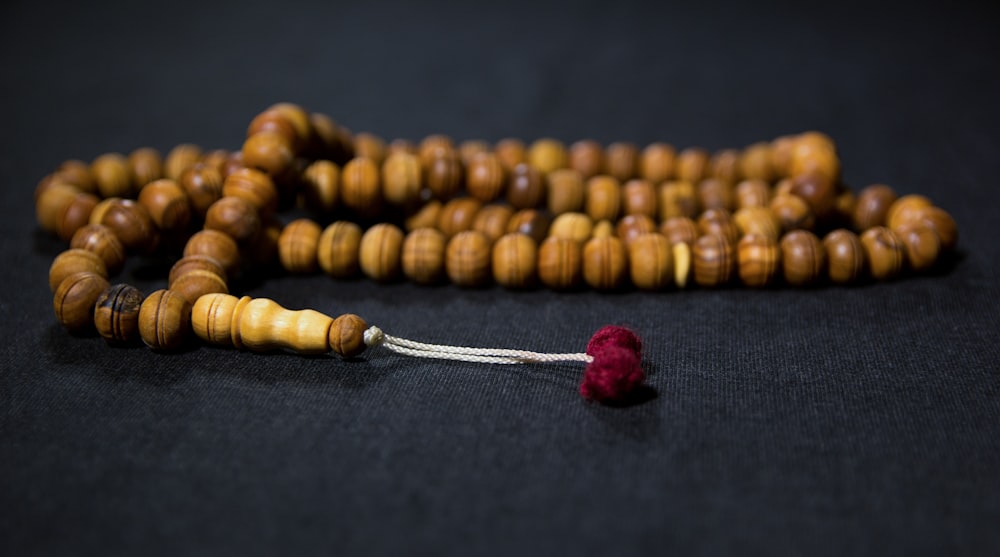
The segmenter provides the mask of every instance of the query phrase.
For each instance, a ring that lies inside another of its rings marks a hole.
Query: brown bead
[[[710,234],[699,237],[692,247],[692,260],[694,279],[697,284],[704,287],[715,287],[725,285],[730,282],[735,271],[736,265],[736,254],[732,244],[722,235]]]
[[[622,208],[625,215],[641,214],[653,218],[657,216],[657,196],[656,189],[651,182],[643,179],[633,179],[625,183],[622,187]]]
[[[457,156],[453,140],[449,137],[441,134],[434,134],[426,137],[421,141],[417,151],[422,164],[425,168],[429,167],[433,159],[442,155]]]
[[[113,231],[104,225],[96,224],[89,224],[78,229],[72,238],[70,244],[71,248],[88,250],[98,256],[104,262],[108,275],[116,275],[121,269],[125,260],[125,249]]]
[[[90,170],[101,196],[105,198],[114,197],[132,197],[137,190],[133,185],[128,160],[122,155],[118,153],[108,153],[98,157],[92,162]]]
[[[586,212],[594,221],[607,220],[616,221],[620,212],[622,195],[619,181],[611,176],[602,175],[591,178],[587,182],[587,195],[585,204]]]
[[[578,242],[583,243],[590,239],[592,235],[594,224],[591,218],[587,214],[570,212],[561,214],[554,219],[550,227],[548,236],[570,239]]]
[[[403,274],[410,280],[418,284],[429,285],[439,283],[444,276],[446,240],[443,234],[434,228],[419,228],[407,234],[402,247],[402,266]]]
[[[845,285],[852,284],[860,281],[865,271],[865,254],[859,237],[852,232],[845,229],[839,229],[830,232],[824,239],[823,243],[828,263],[828,274],[830,279],[834,284]]]
[[[808,204],[801,198],[793,194],[778,195],[771,200],[770,209],[780,223],[783,231],[790,231],[800,229],[811,230],[815,225],[815,217]]]
[[[224,149],[216,149],[204,154],[200,161],[200,164],[217,169],[224,178],[231,172],[226,172],[226,168],[230,161],[233,154]],[[239,152],[241,164],[242,168],[242,153]]]
[[[793,177],[805,174],[819,174],[834,182],[840,178],[840,162],[831,138],[817,132],[807,132],[797,137],[794,141],[788,166],[788,174]]]
[[[570,168],[578,172],[582,179],[588,179],[596,175],[603,174],[606,172],[604,148],[597,142],[592,140],[581,140],[574,143],[570,146],[568,163]]]
[[[777,241],[780,237],[782,231],[780,223],[768,207],[754,206],[739,209],[733,216],[733,221],[736,225],[741,235],[748,235],[752,234],[762,236],[773,241]]]
[[[565,238],[548,237],[539,245],[537,269],[540,282],[547,287],[556,290],[564,290],[574,288],[579,284],[582,277],[582,245],[577,241]]]
[[[396,138],[388,143],[386,150],[387,159],[391,155],[400,153],[418,156],[418,148],[412,141],[402,138]]]
[[[468,162],[466,177],[466,187],[470,196],[484,202],[489,202],[495,200],[502,194],[506,181],[506,172],[499,158],[491,152],[484,152],[473,156]]]
[[[422,206],[419,210],[408,217],[405,222],[405,228],[409,231],[427,227],[433,228],[437,226],[439,213],[442,209],[443,205],[440,201],[434,200],[430,200]]]
[[[511,233],[503,236],[497,240],[492,249],[492,270],[494,279],[496,283],[506,288],[516,289],[529,287],[534,283],[537,264],[537,245],[530,237],[519,233]]]
[[[771,198],[772,198],[784,195],[790,195],[794,181],[790,178],[783,178],[776,183],[773,188]]]
[[[330,214],[338,207],[340,184],[340,168],[333,162],[326,160],[319,160],[309,165],[303,173],[301,184],[301,189],[306,207],[321,214]]]
[[[281,102],[270,106],[268,110],[274,110],[280,113],[293,125],[298,139],[294,143],[298,145],[304,145],[308,143],[313,133],[312,126],[312,119],[309,113],[303,108],[297,104],[286,102]]]
[[[71,159],[60,164],[55,171],[54,176],[60,182],[75,186],[81,191],[87,193],[94,194],[98,193],[98,188],[93,176],[90,171],[90,165],[80,160]]]
[[[114,345],[122,345],[134,342],[139,339],[139,314],[144,295],[135,287],[125,284],[118,284],[106,288],[100,295],[95,303],[94,318],[95,327],[99,335],[108,343]]]
[[[836,190],[834,182],[824,174],[808,173],[795,176],[792,180],[791,193],[803,199],[809,206],[813,214],[821,220],[829,217],[834,209],[836,200]]]
[[[771,194],[771,189],[767,182],[759,179],[748,179],[739,183],[736,188],[736,204],[738,208],[757,207],[768,207],[770,202]]]
[[[648,216],[640,214],[624,216],[618,223],[616,227],[616,235],[627,247],[636,238],[642,235],[655,232],[657,231],[657,224]]]
[[[160,179],[147,183],[141,190],[138,197],[138,203],[146,209],[155,226],[162,231],[171,233],[185,230],[190,222],[191,216],[191,209],[188,196],[176,181],[168,179]]]
[[[297,219],[285,226],[278,239],[278,255],[283,268],[287,271],[294,274],[306,274],[315,272],[318,264],[317,256],[319,241],[322,231],[321,227],[310,219]]]
[[[226,279],[226,273],[224,268],[220,262],[210,256],[199,254],[194,254],[183,257],[173,264],[169,272],[168,277],[168,287],[176,282],[177,279],[185,274],[195,271],[206,271],[218,275],[225,283]]]
[[[513,209],[509,205],[503,204],[493,204],[482,207],[476,214],[472,226],[472,230],[478,231],[484,234],[488,239],[492,243],[507,233],[507,227],[514,213]]]
[[[544,213],[533,209],[524,209],[513,214],[507,224],[507,233],[522,233],[527,235],[533,239],[536,243],[540,243],[547,236],[551,223],[550,217]]]
[[[418,202],[423,183],[420,160],[416,155],[404,152],[396,152],[388,156],[382,166],[382,181],[384,197],[389,203],[400,206],[408,206]]]
[[[738,182],[742,176],[740,166],[740,152],[733,149],[727,149],[716,152],[711,158],[709,165],[709,175],[714,178],[723,182],[730,186]]]
[[[329,348],[344,358],[353,358],[364,352],[366,348],[364,333],[369,327],[363,318],[353,314],[344,314],[333,320],[329,330]]]
[[[628,260],[625,244],[620,239],[613,237],[593,238],[584,245],[583,256],[583,278],[588,285],[598,290],[613,290],[620,287],[627,275],[628,269]]]
[[[356,134],[354,138],[355,148],[355,156],[367,158],[373,161],[378,165],[382,164],[386,157],[386,146],[383,139],[374,134],[366,132],[361,132]]]
[[[87,250],[74,248],[63,252],[55,258],[49,269],[49,281],[50,291],[55,292],[65,277],[81,272],[86,272],[98,275],[104,278],[108,278],[108,272],[103,260],[96,254]]]
[[[246,167],[243,163],[241,151],[236,151],[228,154],[228,156],[221,166],[216,166],[206,161],[198,164],[217,170],[223,180],[236,171]]]
[[[347,147],[341,140],[345,133],[340,128],[333,120],[323,113],[310,113],[309,118],[309,123],[312,132],[308,143],[303,150],[308,159],[339,161],[347,157],[345,152]]]
[[[671,249],[673,257],[674,267],[674,280],[678,288],[685,288],[689,281],[692,270],[692,250],[689,244],[684,242],[672,243]]]
[[[61,183],[55,183],[44,190],[40,195],[36,203],[36,216],[40,226],[47,231],[57,234],[61,239],[68,240],[80,228],[88,223],[99,202],[96,196],[79,191],[75,186]]]
[[[507,171],[511,171],[517,166],[527,162],[527,156],[524,144],[519,140],[511,138],[504,138],[495,145],[494,151]]]
[[[163,162],[162,157],[157,150],[149,147],[135,149],[129,155],[127,161],[129,172],[131,182],[136,189],[140,189],[144,186],[163,177]]]
[[[184,257],[195,255],[204,255],[214,259],[222,265],[228,277],[235,275],[239,268],[240,262],[240,253],[235,240],[225,233],[215,230],[201,230],[190,237],[185,246],[183,253]]]
[[[488,154],[492,156],[496,156],[492,151],[490,145],[486,141],[480,140],[465,140],[460,143],[458,147],[458,151],[463,164],[468,165],[479,155],[484,154]]]
[[[362,158],[354,158],[344,166],[341,176],[341,200],[346,207],[365,218],[374,218],[380,213],[382,205],[382,197],[378,167],[372,159]]]
[[[624,142],[616,142],[609,145],[606,150],[606,164],[607,174],[611,175],[621,182],[625,182],[634,178],[638,175],[639,167],[639,151],[635,144]]]
[[[893,230],[903,223],[913,220],[917,211],[924,208],[933,206],[932,202],[927,197],[917,194],[910,194],[899,198],[891,204],[886,215],[885,226]]]
[[[646,233],[638,236],[628,244],[629,275],[633,284],[640,289],[654,291],[664,289],[674,282],[673,254],[670,243],[663,235],[656,233]]]
[[[326,227],[321,235],[317,255],[319,264],[325,273],[335,278],[349,278],[356,275],[359,269],[359,255],[362,232],[359,226],[351,222],[345,221],[337,221]]]
[[[673,217],[664,221],[660,227],[660,232],[667,238],[671,245],[679,243],[685,243],[692,246],[699,236],[699,232],[697,224],[690,218],[686,217]]]
[[[908,222],[918,222],[934,231],[939,237],[942,251],[948,251],[952,250],[956,247],[958,239],[958,232],[957,225],[949,213],[937,207],[925,207],[915,211],[912,216],[912,220],[903,222],[904,225]]]
[[[193,305],[201,296],[218,293],[228,294],[228,287],[224,278],[214,272],[206,270],[190,270],[176,277],[169,285],[169,289]]]
[[[807,286],[817,283],[824,274],[826,263],[826,252],[822,244],[814,234],[806,230],[794,230],[784,235],[780,241],[783,275],[787,283],[793,286]]]
[[[796,140],[795,136],[788,135],[775,138],[770,144],[770,159],[771,167],[775,173],[775,177],[783,177],[788,176],[792,155],[792,151],[795,145]]]
[[[552,172],[546,176],[547,186],[547,205],[549,212],[555,215],[570,212],[578,212],[583,208],[586,195],[586,190],[582,175],[578,170],[571,169],[560,169]]]
[[[199,163],[202,156],[202,151],[200,147],[192,144],[181,144],[174,147],[166,156],[163,170],[165,178],[176,180],[183,182],[181,178],[185,171]]]
[[[836,197],[834,205],[833,218],[835,218],[837,223],[846,225],[852,222],[854,217],[857,199],[853,191],[845,186],[844,186]]]
[[[861,240],[872,277],[877,280],[890,280],[898,276],[902,271],[906,256],[905,245],[891,229],[884,227],[873,227],[862,233]]]
[[[209,207],[222,197],[223,177],[217,169],[199,163],[191,166],[183,172],[178,182],[187,194],[192,208],[197,215],[204,217]]]
[[[639,173],[642,178],[647,180],[656,185],[670,179],[674,176],[676,157],[676,151],[673,146],[665,143],[653,143],[644,148],[640,156],[639,165]]]
[[[703,210],[716,209],[720,209],[730,211],[736,206],[734,188],[730,182],[725,181],[715,178],[708,178],[698,183],[697,192],[699,203]]]
[[[740,237],[740,231],[729,212],[723,209],[708,209],[701,214],[697,221],[698,228],[701,235],[712,234],[722,235],[731,245],[735,245],[738,241]]]
[[[758,180],[768,183],[772,182],[775,177],[775,172],[771,163],[771,146],[765,142],[761,142],[746,147],[741,155],[739,163],[740,174],[745,178],[749,180]]]
[[[936,232],[922,222],[916,221],[900,224],[894,231],[904,246],[906,258],[909,268],[918,273],[931,269],[935,264],[941,249],[941,242]]]
[[[155,245],[156,239],[153,221],[145,207],[132,200],[112,198],[103,201],[94,209],[90,220],[91,224],[103,224],[112,230],[127,250],[133,252],[146,252]]]
[[[775,239],[753,234],[742,237],[737,246],[738,272],[741,282],[750,287],[762,287],[770,285],[777,275],[780,265],[780,259],[781,251]]]
[[[222,189],[223,197],[236,197],[244,200],[254,207],[263,219],[275,213],[278,207],[278,192],[273,181],[266,173],[250,168],[243,168],[232,173],[224,180]]]
[[[53,301],[53,307],[57,321],[68,330],[74,333],[81,333],[93,328],[94,324],[93,319],[94,309],[96,301],[109,284],[106,278],[97,274],[83,271],[65,277],[55,290]]]
[[[592,235],[593,238],[602,238],[615,236],[616,232],[615,225],[609,220],[602,220],[595,223]]]
[[[257,236],[246,245],[242,247],[243,252],[242,257],[248,266],[259,267],[267,267],[279,261],[279,241],[284,228],[283,223],[275,217],[262,218],[261,229]]]
[[[488,239],[481,233],[474,231],[465,231],[452,238],[447,244],[445,262],[446,272],[450,280],[455,284],[462,287],[474,287],[486,285],[490,277],[491,249]]]
[[[699,206],[695,188],[691,182],[683,181],[669,181],[661,184],[658,190],[658,201],[659,217],[661,221],[676,217],[684,217],[693,218],[698,214]]]
[[[452,198],[458,193],[462,186],[465,175],[460,158],[454,150],[441,151],[424,164],[424,181],[433,196],[438,199],[445,200]]]
[[[359,261],[362,272],[368,277],[380,282],[388,282],[396,279],[400,276],[402,249],[405,234],[393,224],[383,223],[371,227],[362,236],[359,249]]]
[[[302,139],[298,131],[296,125],[283,111],[274,109],[268,109],[255,116],[249,125],[245,136],[248,138],[263,132],[267,132],[280,136],[287,145],[297,150],[302,147],[301,143]]]
[[[531,166],[543,175],[558,169],[568,167],[568,154],[565,147],[560,141],[550,138],[542,138],[534,142],[530,147],[527,154],[528,162]]]
[[[256,169],[265,173],[270,176],[281,176],[286,174],[290,169],[295,156],[292,146],[286,138],[278,133],[269,131],[262,131],[249,136],[245,141],[241,150],[243,163],[246,167]]]
[[[443,233],[447,240],[461,232],[472,229],[476,217],[482,206],[482,204],[475,198],[456,198],[444,204],[438,216],[437,228]]]
[[[528,164],[521,164],[514,167],[511,171],[508,179],[506,200],[514,207],[518,209],[533,209],[539,205],[546,193],[545,181],[543,175],[534,167]]]
[[[256,208],[249,202],[242,198],[227,196],[214,203],[209,209],[206,215],[205,228],[222,232],[230,236],[239,244],[246,244],[255,238],[261,229],[261,220]]]
[[[169,290],[161,289],[150,294],[142,303],[139,310],[138,327],[140,337],[147,346],[156,351],[168,351],[175,350],[183,346],[191,331],[190,319],[191,315],[191,304],[182,296]]]
[[[681,151],[678,155],[676,162],[676,172],[678,180],[694,183],[698,183],[708,176],[709,164],[709,154],[703,149],[695,147],[690,147]]]

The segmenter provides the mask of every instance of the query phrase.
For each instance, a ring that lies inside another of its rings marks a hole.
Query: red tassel
[[[641,340],[631,331],[625,328],[616,326],[605,326],[595,333],[588,344],[586,352],[595,359],[586,367],[580,389],[580,393],[584,398],[604,403],[622,401],[644,382],[644,373],[641,366]]]

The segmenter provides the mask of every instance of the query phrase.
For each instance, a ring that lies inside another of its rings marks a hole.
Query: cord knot
[[[376,326],[371,326],[365,330],[363,335],[365,346],[372,347],[380,345],[384,342],[385,336],[382,330]]]

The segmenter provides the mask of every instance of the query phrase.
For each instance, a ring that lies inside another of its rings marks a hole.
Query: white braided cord
[[[454,346],[419,342],[386,334],[373,325],[363,333],[365,344],[370,347],[381,345],[394,352],[415,357],[442,359],[468,362],[502,364],[516,364],[550,362],[580,362],[589,363],[594,359],[586,353],[544,353],[514,349],[500,349]]]

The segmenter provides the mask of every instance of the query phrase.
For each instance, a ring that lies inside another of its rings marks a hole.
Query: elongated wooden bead
[[[684,242],[678,242],[671,245],[671,249],[673,257],[674,267],[674,276],[675,284],[680,288],[685,288],[690,279],[692,268],[692,251],[690,245]]]
[[[505,288],[516,289],[529,287],[534,283],[537,264],[537,247],[535,242],[526,235],[518,233],[511,233],[503,236],[497,240],[492,249],[492,271],[495,282]]]
[[[420,228],[408,233],[403,243],[401,262],[404,275],[413,282],[424,285],[434,284],[440,282],[444,276],[445,262],[446,238],[442,233],[433,228]]]
[[[485,235],[475,231],[464,231],[453,237],[447,244],[445,264],[448,277],[454,284],[464,287],[476,287],[485,285],[490,277],[491,247]]]
[[[99,296],[108,286],[108,281],[103,277],[94,273],[84,271],[72,274],[65,278],[59,285],[54,294],[53,301],[53,307],[57,321],[72,333],[81,333],[92,329],[94,325],[93,318],[95,304]]]
[[[312,309],[292,311],[284,308],[272,300],[264,298],[252,299],[246,297],[242,299],[222,294],[202,296],[194,305],[192,312],[192,326],[196,335],[206,342],[243,348],[258,352],[265,352],[278,349],[286,349],[305,354],[325,353],[330,351],[330,330],[334,319]]]
[[[181,347],[189,336],[191,329],[190,317],[192,305],[182,296],[169,290],[163,289],[153,292],[140,305],[138,324],[139,335],[145,344],[154,350],[161,351],[175,350]]]
[[[669,241],[663,235],[656,233],[646,233],[634,238],[628,245],[629,275],[633,284],[640,289],[653,291],[662,290],[673,283],[673,255]]]
[[[308,219],[298,219],[289,223],[282,231],[278,240],[278,250],[279,258],[283,268],[292,274],[305,274],[315,272],[318,265],[318,248],[322,230],[318,224]]]
[[[142,293],[135,287],[125,284],[116,284],[105,289],[95,303],[94,323],[98,333],[107,343],[114,345],[123,345],[139,340],[139,313],[143,298]]]
[[[388,282],[398,278],[401,270],[401,259],[404,234],[399,228],[392,224],[382,223],[374,226],[365,232],[361,239],[359,257],[360,268],[366,276],[380,282]]]

